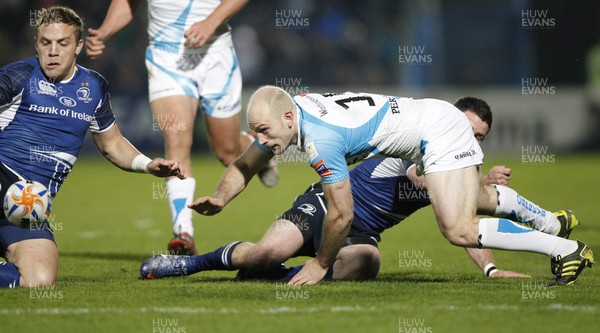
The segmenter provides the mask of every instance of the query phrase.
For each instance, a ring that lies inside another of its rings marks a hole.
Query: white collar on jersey
[[[60,81],[60,83],[65,84],[71,81],[74,77],[78,70],[78,69],[77,65],[76,65],[71,76],[67,78],[63,79],[65,80]]]

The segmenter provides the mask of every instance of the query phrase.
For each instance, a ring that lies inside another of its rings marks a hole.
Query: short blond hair
[[[77,41],[81,39],[83,32],[83,28],[84,24],[82,19],[75,11],[70,8],[63,6],[52,6],[54,7],[45,8],[38,12],[36,19],[36,31],[38,31],[41,25],[47,25],[55,23],[62,23],[73,26],[75,31],[75,36]]]
[[[257,89],[252,95],[249,100],[247,112],[249,112],[257,103],[261,103],[269,109],[269,112],[277,112],[277,114],[282,114],[285,110],[294,110],[294,102],[291,96],[283,89],[279,87],[270,85],[266,85]]]

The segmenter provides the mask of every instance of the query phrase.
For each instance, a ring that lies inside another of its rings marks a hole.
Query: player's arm
[[[517,272],[500,270],[496,268],[492,254],[489,249],[465,248],[466,252],[474,262],[482,271],[487,277],[500,278],[530,278],[530,276]]]
[[[500,166],[493,166],[486,175],[484,179],[484,184],[487,185],[497,184],[498,185],[508,185],[511,178],[511,174],[512,172],[511,168],[502,165]]]
[[[222,0],[212,13],[205,19],[194,24],[184,33],[186,47],[198,48],[204,45],[214,33],[218,27],[228,20],[241,10],[248,2],[248,0]]]
[[[102,132],[96,132],[92,133],[92,137],[97,147],[104,157],[116,166],[126,171],[150,173],[158,177],[176,176],[181,179],[185,178],[185,172],[181,170],[178,162],[159,158],[152,160],[141,153],[124,137],[123,137],[116,124],[114,124]]]
[[[315,258],[307,261],[302,270],[291,279],[289,283],[293,285],[316,284],[324,277],[329,267],[334,261],[348,233],[353,217],[353,202],[350,181],[348,177],[342,181],[329,184],[323,184],[323,190],[327,203],[327,212],[323,226],[323,238],[322,243]]]
[[[134,13],[139,6],[141,0],[112,0],[102,25],[97,29],[89,28],[86,40],[86,51],[88,58],[95,59],[101,56],[105,47],[105,42],[129,23],[133,18]]]
[[[211,196],[202,197],[187,206],[202,215],[214,215],[218,213],[232,200],[240,193],[242,192],[253,177],[274,156],[270,153],[259,148],[256,144],[251,144],[247,150],[229,165],[218,184],[215,193]]]
[[[425,175],[418,176],[416,170],[416,164],[411,164],[408,168],[406,172],[407,178],[412,182],[419,188],[426,189]]]

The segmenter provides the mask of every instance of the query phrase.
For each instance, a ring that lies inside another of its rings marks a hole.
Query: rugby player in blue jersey
[[[417,210],[430,204],[423,178],[416,176],[414,166],[411,162],[392,158],[374,158],[364,162],[349,172],[354,204],[354,218],[344,244],[326,275],[327,279],[360,280],[374,278],[379,272],[380,255],[378,248],[381,233],[399,223]],[[301,267],[289,269],[280,265],[289,258],[299,256],[315,257],[321,243],[323,222],[327,206],[320,182],[311,185],[305,193],[298,196],[292,207],[277,219],[257,244],[245,242],[234,242],[198,257],[176,256],[155,256],[142,263],[141,273],[143,278],[159,278],[170,276],[188,275],[205,270],[240,270],[240,278],[290,279]],[[478,213],[500,217],[510,216],[515,219],[545,233],[567,237],[573,227],[578,223],[576,218],[570,211],[560,211],[554,214],[543,209],[520,196],[511,189],[497,183],[507,184],[510,178],[510,169],[495,165],[487,174],[482,192],[479,197]],[[467,114],[476,140],[480,143],[484,140],[492,125],[492,112],[485,101],[470,96],[458,100],[455,105]],[[469,255],[487,277],[527,277],[519,273],[497,269],[490,251],[486,249],[465,248]]]
[[[104,157],[118,167],[126,171],[149,173],[159,177],[176,176],[184,178],[184,172],[178,162],[159,158],[152,160],[139,152],[119,131],[111,108],[107,82],[100,74],[76,64],[76,58],[83,48],[83,20],[71,9],[57,6],[42,10],[38,15],[34,40],[36,55],[4,66],[0,70],[0,198],[4,197],[7,189],[12,183],[20,179],[35,180],[45,185],[53,198],[70,172],[81,149],[86,133],[90,131],[95,144]],[[58,252],[51,229],[48,224],[27,229],[14,226],[6,220],[4,213],[0,211],[0,254],[7,261],[0,264],[0,287],[30,287],[54,284],[57,278],[58,264]]]
[[[594,261],[591,249],[581,241],[573,241],[524,227],[506,218],[481,218],[476,215],[480,186],[480,166],[483,161],[483,152],[473,136],[473,131],[466,115],[450,103],[434,99],[416,99],[367,93],[320,94],[310,93],[292,97],[283,89],[273,86],[263,86],[253,93],[248,104],[248,124],[258,135],[257,144],[251,146],[229,166],[218,185],[214,195],[197,199],[189,207],[204,215],[217,214],[244,189],[247,183],[274,154],[281,154],[291,145],[296,145],[307,153],[310,165],[320,176],[328,207],[323,226],[323,240],[315,258],[308,260],[301,271],[290,280],[291,285],[315,284],[324,278],[343,244],[353,219],[353,204],[348,165],[376,155],[407,159],[415,162],[418,175],[425,175],[429,197],[440,231],[449,242],[460,247],[496,248],[506,250],[535,252],[551,257],[554,279],[550,285],[572,285],[585,267],[591,267]]]

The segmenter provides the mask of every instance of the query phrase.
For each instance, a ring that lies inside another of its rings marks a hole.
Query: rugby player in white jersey
[[[459,246],[535,252],[548,255],[553,259],[554,285],[565,285],[573,283],[585,267],[591,267],[593,260],[592,250],[581,241],[573,241],[524,227],[506,218],[478,218],[476,211],[481,183],[479,167],[482,163],[483,153],[473,135],[471,124],[465,114],[449,103],[433,99],[414,99],[366,93],[321,94],[313,93],[292,97],[282,89],[274,86],[263,86],[253,94],[248,105],[248,123],[258,136],[257,144],[252,146],[229,166],[221,180],[214,195],[197,199],[189,207],[204,215],[217,214],[230,201],[241,192],[252,177],[275,154],[282,154],[289,145],[296,145],[308,154],[310,164],[320,176],[328,208],[324,223],[322,243],[315,258],[307,261],[302,270],[290,280],[290,285],[317,284],[325,275],[344,242],[353,218],[353,203],[347,165],[375,155],[402,158],[414,161],[419,175],[424,174],[431,203],[441,232],[453,244]]]
[[[191,151],[197,111],[201,106],[203,120],[206,125],[209,145],[220,162],[228,166],[255,138],[240,130],[240,119],[242,78],[231,36],[231,28],[227,21],[247,4],[248,0],[217,0],[193,1],[148,0],[148,31],[149,43],[146,53],[146,65],[148,72],[149,98],[154,120],[163,134],[166,158],[178,160],[189,173],[185,181],[172,177],[166,181],[166,185],[174,236],[167,246],[170,252],[176,254],[196,254],[192,213],[187,206],[193,199],[196,183],[192,170]],[[142,0],[113,0],[102,25],[97,29],[90,29],[86,42],[88,58],[96,59],[103,53],[106,41],[129,23]],[[269,188],[278,183],[278,172],[275,158],[259,171],[260,180]]]
[[[189,275],[208,270],[239,270],[238,277],[245,279],[278,279],[289,280],[302,266],[288,268],[281,265],[291,257],[304,256],[315,257],[322,238],[322,224],[327,208],[320,182],[310,186],[304,193],[297,196],[292,207],[280,216],[272,225],[257,244],[246,242],[233,242],[197,257],[156,255],[145,260],[140,269],[142,278],[151,279],[173,276]],[[380,265],[380,254],[378,248],[382,232],[395,226],[417,210],[430,204],[423,177],[414,175],[414,163],[392,158],[374,158],[362,162],[349,173],[354,204],[354,218],[344,244],[326,275],[327,279],[359,280],[377,277]],[[478,214],[500,217],[508,216],[537,230],[567,238],[579,221],[572,212],[562,210],[556,213],[551,213],[526,199],[511,189],[498,183],[508,184],[511,170],[503,166],[495,166],[486,174],[483,190],[480,194],[478,205]],[[455,102],[455,106],[465,112],[473,128],[474,135],[479,144],[485,139],[492,125],[492,115],[490,107],[485,101],[472,97],[464,97]],[[497,269],[490,250],[486,249],[465,248],[472,259],[487,277],[529,277],[523,274]]]

